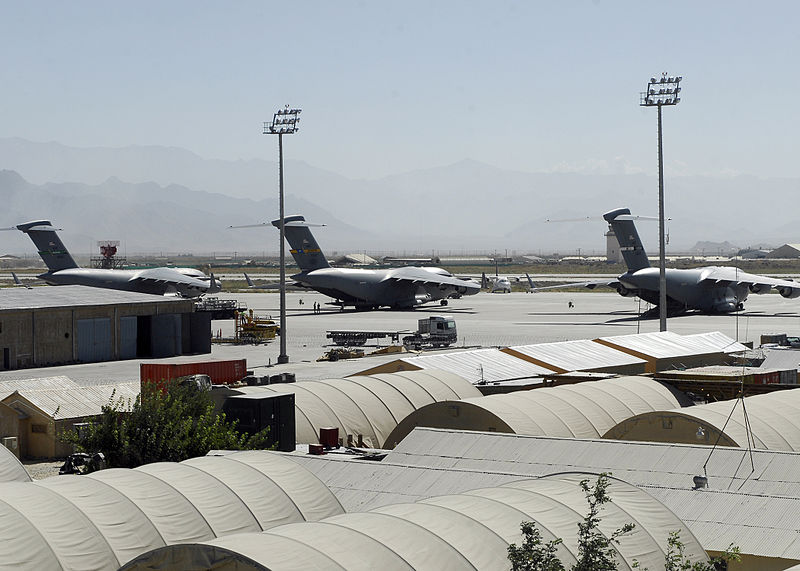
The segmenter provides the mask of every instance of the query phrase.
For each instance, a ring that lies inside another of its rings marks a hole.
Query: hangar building
[[[210,353],[210,313],[194,313],[193,300],[81,286],[57,286],[59,287],[7,288],[0,291],[0,370],[4,370],[138,358],[156,358],[195,353]]]

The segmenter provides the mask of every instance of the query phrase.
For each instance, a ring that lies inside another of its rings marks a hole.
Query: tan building
[[[4,289],[0,301],[0,370],[137,358],[155,358],[194,353],[210,353],[210,313],[195,313],[193,300],[81,286],[48,286],[43,287]]]
[[[139,393],[139,383],[125,383],[110,385],[79,386],[66,377],[56,377],[48,379],[17,381],[18,386],[9,392],[8,384],[4,383],[6,389],[0,392],[0,437],[4,442],[14,438],[17,444],[16,455],[21,458],[62,458],[73,452],[72,446],[62,441],[64,433],[73,429],[75,424],[85,422],[101,414],[101,410],[112,398],[133,401]]]

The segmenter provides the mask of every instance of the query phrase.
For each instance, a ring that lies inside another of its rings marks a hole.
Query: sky
[[[370,179],[472,159],[505,169],[529,172],[654,173],[657,168],[656,110],[638,106],[649,77],[665,72],[683,77],[681,104],[664,109],[664,154],[666,175],[800,177],[795,143],[800,124],[794,99],[800,91],[796,60],[800,47],[800,3],[792,1],[678,0],[669,2],[456,0],[387,2],[346,0],[214,2],[199,0],[116,2],[98,1],[0,0],[0,75],[2,110],[0,135],[81,147],[170,146],[186,148],[207,159],[276,159],[276,138],[262,134],[262,124],[286,104],[302,109],[300,131],[284,139],[285,156],[354,179]]]

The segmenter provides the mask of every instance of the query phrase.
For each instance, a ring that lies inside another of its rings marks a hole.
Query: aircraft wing
[[[711,268],[702,276],[701,283],[712,283],[722,285],[734,285],[747,286],[751,293],[760,294],[768,293],[771,289],[775,289],[785,297],[796,297],[800,296],[800,282],[774,278],[752,274],[739,270],[733,267],[718,267]]]
[[[139,272],[136,276],[132,277],[130,281],[134,282],[160,284],[169,284],[181,288],[187,288],[200,291],[206,291],[210,288],[210,283],[181,273],[167,268],[154,268]]]
[[[550,286],[545,286],[541,287],[533,285],[532,290],[534,292],[555,289],[561,289],[579,287],[585,287],[589,289],[594,289],[600,286],[608,287],[616,289],[621,285],[620,281],[614,277],[610,279],[568,283]]]
[[[451,276],[447,276],[415,268],[402,268],[386,276],[383,281],[393,281],[397,283],[403,283],[415,285],[430,286],[438,287],[442,289],[453,288],[463,294],[469,295],[480,292],[480,285],[472,280],[466,280]]]

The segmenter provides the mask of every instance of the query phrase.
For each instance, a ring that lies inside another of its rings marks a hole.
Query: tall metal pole
[[[280,300],[280,353],[278,357],[278,364],[283,364],[288,363],[289,359],[287,354],[286,343],[287,338],[286,319],[286,294],[285,271],[285,236],[284,187],[283,164],[282,137],[283,133],[278,133],[279,151],[279,189],[280,261],[279,284]]]
[[[658,209],[659,217],[659,304],[660,331],[667,331],[667,289],[666,282],[665,239],[664,189],[663,166],[662,125],[662,105],[658,104],[658,159],[659,181]]]
[[[666,276],[664,188],[662,130],[662,105],[676,105],[680,100],[679,94],[681,90],[680,86],[681,76],[668,76],[665,72],[660,79],[651,78],[648,84],[647,91],[641,94],[640,106],[657,107],[658,117],[658,165],[659,187],[658,201],[659,217],[659,305],[660,331],[667,331],[667,306],[668,302]]]
[[[286,105],[284,109],[279,110],[274,114],[272,123],[264,123],[264,134],[277,134],[279,146],[279,198],[280,266],[279,288],[280,296],[280,352],[277,362],[281,364],[288,363],[289,359],[286,348],[287,340],[286,300],[285,259],[285,221],[284,198],[283,155],[282,135],[297,133],[300,109],[294,109]]]

